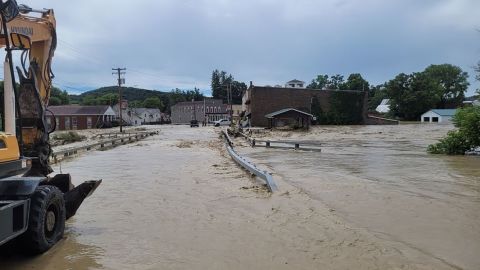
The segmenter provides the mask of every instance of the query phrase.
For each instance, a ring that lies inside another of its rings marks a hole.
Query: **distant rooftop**
[[[293,79],[293,80],[286,82],[289,83],[306,83],[304,81],[296,80],[298,79]]]
[[[60,115],[101,115],[105,114],[110,107],[110,106],[106,105],[92,106],[70,105],[64,105],[60,106],[49,106],[48,109],[50,111],[55,115],[59,116]]]

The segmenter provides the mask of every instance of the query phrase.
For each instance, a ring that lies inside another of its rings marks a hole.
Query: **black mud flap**
[[[43,184],[56,186],[58,188],[64,193],[64,197],[66,212],[66,217],[67,221],[70,217],[74,216],[79,207],[83,203],[84,199],[91,195],[97,188],[101,184],[102,180],[97,180],[87,181],[75,187],[71,182],[71,178],[69,174],[58,174],[53,177],[42,183]]]

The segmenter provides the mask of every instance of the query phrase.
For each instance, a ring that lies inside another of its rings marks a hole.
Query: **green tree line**
[[[389,116],[399,119],[406,120],[418,120],[422,113],[434,108],[438,109],[455,108],[461,106],[469,85],[468,78],[468,73],[463,71],[460,67],[449,64],[443,64],[439,65],[431,65],[421,72],[415,72],[410,74],[400,73],[391,80],[380,85],[374,86],[367,81],[358,73],[350,74],[345,81],[343,75],[337,74],[332,76],[324,75],[318,75],[306,88],[325,90],[325,89],[348,90],[360,90],[369,92],[368,110],[373,112],[383,99],[390,99],[390,111]],[[479,79],[480,63],[476,65],[477,79]]]
[[[123,99],[128,100],[129,104],[129,107],[133,107],[137,108],[141,107],[152,108],[157,108],[164,112],[170,112],[170,107],[179,102],[195,100],[203,100],[204,96],[199,89],[195,87],[193,90],[189,90],[173,89],[169,92],[163,92],[150,90],[131,88],[123,88],[122,93]],[[118,103],[119,100],[118,95],[118,88],[114,87],[106,87],[81,94],[79,97],[76,97],[78,103],[82,105],[108,105],[112,106]]]

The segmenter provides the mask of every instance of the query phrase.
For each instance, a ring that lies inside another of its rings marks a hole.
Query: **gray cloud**
[[[231,0],[98,1],[89,0],[75,1],[38,1],[28,0],[22,2],[34,7],[54,8],[57,18],[59,43],[54,62],[57,84],[71,87],[69,91],[115,84],[110,68],[118,66],[127,68],[127,84],[141,87],[168,90],[175,87],[184,88],[198,87],[208,91],[211,71],[216,68],[228,70],[239,80],[253,81],[257,84],[278,84],[293,78],[309,80],[319,74],[346,74],[359,71],[368,80],[375,84],[381,83],[394,77],[398,73],[420,71],[430,64],[452,63],[470,73],[472,85],[469,95],[480,85],[474,82],[473,66],[480,58],[480,33],[474,29],[480,28],[478,16],[480,1],[472,0],[398,0],[394,1],[374,0],[254,0],[235,1]]]

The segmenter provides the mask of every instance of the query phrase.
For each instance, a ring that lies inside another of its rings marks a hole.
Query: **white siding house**
[[[456,111],[456,109],[434,109],[422,114],[421,118],[421,122],[428,123],[441,123],[446,124],[451,123],[452,118]]]

